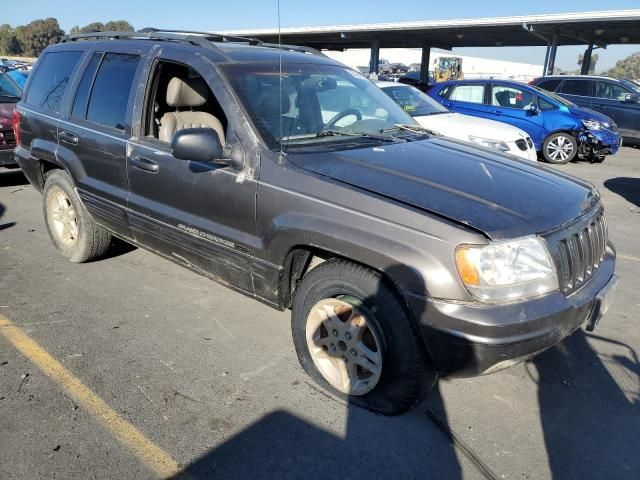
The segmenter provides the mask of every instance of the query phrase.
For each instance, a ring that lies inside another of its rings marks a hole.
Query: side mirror
[[[624,98],[624,103],[639,103],[640,101],[640,95],[636,94],[626,94]]]
[[[531,104],[528,109],[528,112],[532,115],[537,115],[540,113],[540,109],[538,105],[536,104]]]
[[[220,164],[229,166],[236,170],[242,170],[244,167],[244,154],[241,148],[235,147],[223,148],[218,135],[216,131],[210,128],[190,128],[178,131],[174,134],[171,145],[171,153],[177,159]]]

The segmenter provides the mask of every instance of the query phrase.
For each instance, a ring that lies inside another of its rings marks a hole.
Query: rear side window
[[[33,76],[26,97],[26,103],[55,112],[59,112],[61,103],[71,76],[83,53],[79,51],[65,51],[63,52],[54,52],[46,53],[41,60],[36,71],[31,74]]]
[[[560,88],[560,93],[571,95],[582,96],[593,96],[593,89],[592,87],[594,82],[591,80],[565,80]]]
[[[549,79],[536,84],[536,86],[542,89],[549,91],[554,92],[562,81],[562,79]]]
[[[458,101],[474,103],[481,104],[484,102],[484,92],[485,88],[484,85],[459,85],[454,87],[449,98],[450,100],[454,101]]]
[[[103,53],[95,53],[91,59],[85,70],[82,78],[77,89],[72,109],[71,116],[77,118],[84,118],[86,113],[87,103],[96,71]]]
[[[87,120],[96,123],[109,127],[121,130],[125,130],[127,106],[132,87],[133,80],[136,72],[140,57],[136,55],[116,53],[108,53],[104,56],[97,73],[92,88],[86,116]]]

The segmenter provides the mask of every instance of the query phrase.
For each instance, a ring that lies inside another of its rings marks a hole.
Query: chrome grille
[[[595,273],[604,259],[606,250],[607,238],[607,227],[604,211],[600,210],[596,215],[592,215],[589,219],[549,236],[547,241],[551,248],[557,268],[560,288],[564,293],[569,294],[576,290],[589,281]]]

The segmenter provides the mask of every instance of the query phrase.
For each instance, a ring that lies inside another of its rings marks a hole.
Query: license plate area
[[[595,303],[585,330],[589,331],[593,331],[602,317],[606,314],[611,305],[619,279],[617,275],[613,275],[605,287],[597,294]]]

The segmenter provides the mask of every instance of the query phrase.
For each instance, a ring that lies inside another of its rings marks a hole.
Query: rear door
[[[447,99],[443,104],[453,111],[460,113],[487,118],[491,118],[485,101],[486,93],[486,87],[484,83],[478,82],[466,82],[464,83],[454,84],[447,93]]]
[[[503,84],[491,84],[489,93],[490,113],[494,116],[492,119],[504,122],[517,127],[528,133],[531,138],[535,140],[541,136],[543,125],[543,112],[535,112],[530,109],[532,105],[538,105],[537,95],[533,91],[528,88],[520,88],[515,86]]]
[[[61,120],[58,135],[60,145],[58,155],[65,158],[65,163],[71,167],[80,196],[87,209],[100,224],[127,238],[132,238],[125,214],[129,189],[126,166],[126,146],[131,130],[131,116],[135,87],[143,52],[137,46],[115,45],[105,49],[98,44],[85,59],[82,75],[77,79],[75,96],[70,100],[66,117]]]
[[[595,92],[595,81],[592,79],[565,79],[559,87],[556,92],[557,93],[579,106],[586,108],[592,108],[592,102]]]
[[[640,103],[634,102],[628,102],[626,99],[627,95],[638,94],[618,83],[607,80],[596,80],[596,97],[593,102],[593,109],[598,111],[612,118],[617,124],[621,134],[625,137],[640,138]]]

